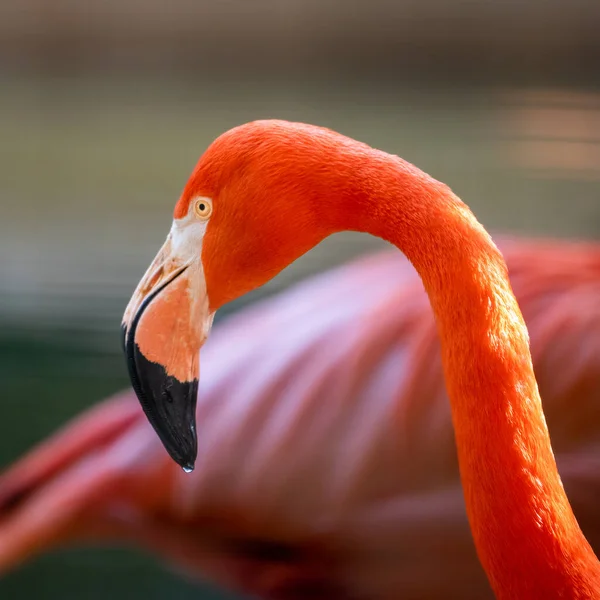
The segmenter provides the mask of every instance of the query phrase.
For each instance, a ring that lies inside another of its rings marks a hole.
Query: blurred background
[[[596,0],[445,1],[441,0],[230,0],[222,3],[203,0],[120,0],[88,1],[4,0],[0,5],[0,362],[3,417],[0,421],[0,464],[7,465],[78,412],[128,384],[119,338],[119,321],[130,294],[169,230],[173,205],[199,155],[218,134],[235,125],[258,118],[285,118],[327,126],[403,157],[452,186],[490,231],[592,239],[600,236],[600,6]],[[74,599],[183,599],[199,597],[198,588],[167,571],[152,558],[137,551],[76,549],[41,557],[0,581],[1,598]],[[297,280],[383,245],[362,235],[340,234],[327,240],[261,290],[224,309],[219,317]],[[205,599],[226,597],[206,587]]]

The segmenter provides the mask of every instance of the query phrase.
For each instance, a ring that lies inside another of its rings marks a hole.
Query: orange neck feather
[[[388,240],[404,252],[420,274],[432,304],[440,336],[446,383],[451,403],[461,475],[469,519],[480,559],[499,599],[600,598],[600,564],[578,526],[558,475],[532,365],[527,329],[509,283],[505,262],[491,239],[466,206],[448,188],[398,158],[374,151],[371,159],[352,166],[344,205],[331,208],[339,221],[336,228],[360,229]]]
[[[395,244],[415,266],[423,281],[432,305],[441,341],[445,377],[451,405],[467,511],[479,557],[497,597],[515,600],[600,598],[600,564],[577,524],[558,474],[532,366],[527,329],[509,283],[505,262],[487,233],[464,204],[447,187],[403,160],[321,128],[281,122],[256,122],[226,133],[212,145],[200,162],[181,203],[198,191],[210,194],[220,188],[220,201],[243,197],[245,202],[262,207],[260,197],[277,203],[277,228],[294,225],[274,242],[264,239],[260,260],[276,259],[265,278],[272,276],[327,235],[342,230],[365,231]],[[215,301],[215,309],[223,302],[265,281],[257,279]],[[228,272],[231,267],[214,267],[220,257],[216,253],[207,262],[218,272]],[[244,224],[254,237],[250,221]]]

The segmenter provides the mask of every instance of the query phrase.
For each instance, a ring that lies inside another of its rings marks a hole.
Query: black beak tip
[[[132,384],[141,405],[148,419],[171,458],[187,472],[193,471],[197,455],[196,410],[198,383],[197,379],[182,382],[168,374],[162,365],[148,360],[142,353],[130,334],[126,344],[127,363]]]
[[[180,435],[172,435],[172,431],[168,432],[163,428],[155,426],[151,421],[152,425],[159,436],[165,448],[173,460],[187,473],[191,473],[194,469],[197,456],[197,439],[195,433],[195,423],[191,424],[191,427],[184,427],[187,434],[184,438]]]
[[[157,288],[144,299],[129,327],[122,323],[121,336],[132,386],[148,419],[171,458],[187,472],[191,472],[194,468],[197,455],[196,408],[198,385],[198,378],[188,381],[180,381],[172,375],[168,374],[165,367],[159,363],[148,360],[141,351],[135,340],[137,327],[145,310],[156,295],[170,282],[183,273],[184,267],[173,278]]]
[[[191,462],[183,463],[185,464],[179,463],[182,468],[184,472],[189,473],[193,472],[195,465],[195,463],[190,461]]]

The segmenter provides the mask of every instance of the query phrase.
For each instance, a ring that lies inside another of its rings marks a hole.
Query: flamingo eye
[[[202,198],[195,201],[194,207],[194,211],[197,217],[203,220],[207,220],[211,216],[212,212],[212,202],[207,198]]]

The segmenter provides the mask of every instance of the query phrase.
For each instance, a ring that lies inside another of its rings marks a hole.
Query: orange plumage
[[[199,456],[194,476],[186,476],[166,455],[130,392],[95,408],[20,461],[0,478],[0,569],[7,570],[33,554],[66,543],[108,539],[146,546],[188,571],[240,591],[276,598],[484,598],[492,595],[477,559],[468,525],[459,478],[451,414],[443,378],[438,337],[428,299],[413,267],[396,252],[363,259],[303,283],[287,292],[236,315],[217,328],[203,350],[198,415]],[[583,531],[594,548],[600,548],[600,521],[596,505],[600,492],[600,309],[600,248],[593,244],[506,240],[500,244],[508,265],[512,285],[528,325],[536,375],[562,479]]]

